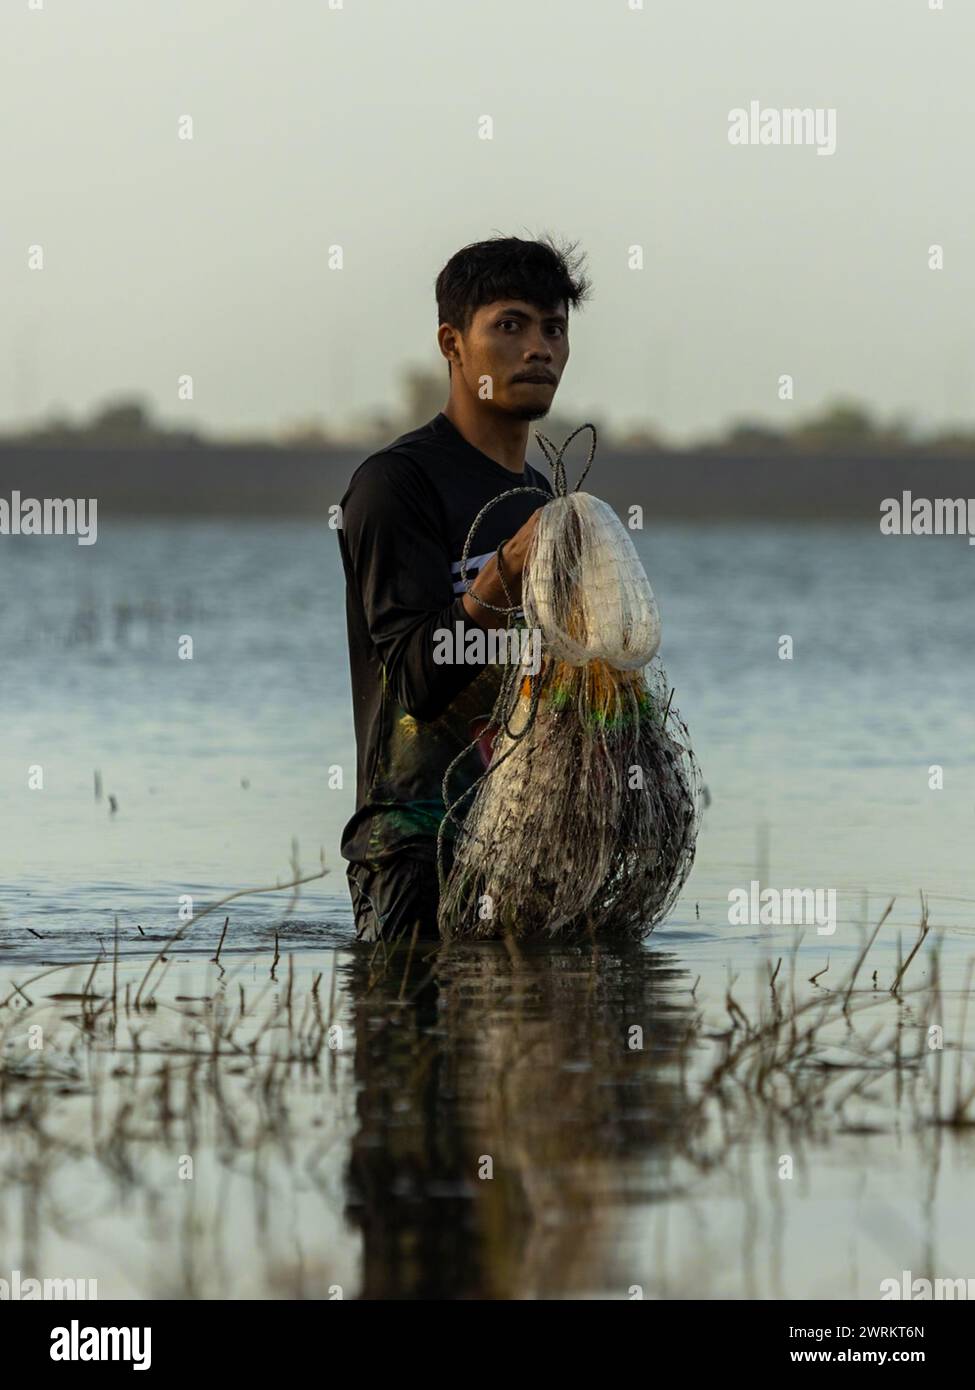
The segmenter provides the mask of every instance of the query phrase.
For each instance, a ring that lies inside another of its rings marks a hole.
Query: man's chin
[[[544,418],[551,410],[551,402],[547,403],[537,402],[511,402],[504,406],[504,412],[514,418],[531,421]]]

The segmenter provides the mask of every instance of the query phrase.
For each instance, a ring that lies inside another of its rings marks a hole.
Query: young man
[[[436,280],[439,349],[448,362],[449,400],[438,416],[369,457],[356,471],[343,498],[339,540],[347,586],[347,618],[357,754],[356,810],[341,836],[359,940],[413,936],[437,940],[436,836],[444,813],[442,782],[448,764],[478,736],[479,742],[451,777],[451,801],[471,785],[489,763],[494,729],[487,723],[502,676],[499,665],[435,661],[438,632],[505,626],[505,619],[467,593],[460,574],[464,543],[475,517],[490,499],[519,486],[552,487],[525,459],[530,422],[547,415],[569,356],[568,315],[590,292],[572,247],[561,250],[551,242],[498,238],[465,247],[451,258]],[[473,593],[499,608],[521,601],[521,575],[541,504],[531,493],[504,500],[488,512],[473,538],[466,571]],[[496,553],[502,541],[502,576]]]

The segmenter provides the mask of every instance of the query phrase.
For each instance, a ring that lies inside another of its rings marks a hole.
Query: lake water
[[[342,575],[334,531],[314,524],[143,523],[105,519],[96,547],[78,547],[71,538],[5,538],[0,551],[0,640],[8,662],[0,690],[4,952],[13,955],[40,949],[26,928],[42,933],[53,959],[76,932],[104,931],[118,914],[122,936],[176,922],[181,893],[200,901],[242,887],[288,880],[293,839],[303,868],[312,872],[323,849],[330,875],[304,892],[302,918],[322,941],[346,939],[351,917],[337,841],[354,799],[354,749],[345,643]],[[931,894],[937,920],[963,927],[973,893],[971,844],[975,815],[975,553],[959,538],[885,537],[858,529],[696,526],[634,533],[663,612],[664,658],[712,796],[689,896],[720,909],[731,887],[746,883],[761,861],[768,883],[830,885],[858,908],[862,896]],[[250,949],[251,931],[275,912],[273,900],[242,902],[234,909],[230,944]],[[944,790],[929,790],[928,767],[944,767]],[[793,660],[779,660],[780,636],[793,638]],[[178,658],[183,636],[193,638],[193,660]],[[43,769],[43,789],[30,789],[29,768]],[[104,787],[100,802],[92,793],[96,769]]]
[[[906,1268],[967,1276],[972,1147],[966,1127],[930,1129],[930,1111],[906,1128],[899,1062],[823,1128],[806,1091],[775,1115],[792,1137],[797,1178],[780,1180],[784,1137],[769,1125],[763,1069],[749,1120],[711,1076],[729,1026],[728,985],[751,1017],[768,1004],[770,970],[793,971],[799,1000],[822,992],[856,961],[868,925],[895,899],[851,998],[877,1007],[883,1034],[855,1055],[870,1067],[905,1030],[944,1026],[948,1069],[971,1060],[959,1027],[969,959],[975,954],[975,719],[975,552],[960,538],[881,537],[877,530],[830,526],[669,526],[633,535],[662,608],[664,660],[710,793],[695,867],[675,914],[641,947],[597,952],[531,951],[517,972],[501,946],[455,949],[406,997],[398,969],[376,981],[353,935],[338,835],[353,806],[355,762],[345,641],[342,572],[334,533],[317,524],[102,521],[93,548],[66,538],[3,538],[0,548],[0,640],[7,660],[0,690],[0,972],[5,992],[48,967],[113,953],[116,921],[123,978],[137,982],[148,956],[179,928],[181,903],[198,909],[235,890],[289,880],[293,853],[306,874],[324,858],[330,874],[301,890],[240,898],[193,927],[171,962],[186,996],[215,998],[227,985],[210,964],[225,916],[231,918],[221,956],[235,980],[267,980],[274,944],[304,987],[334,990],[331,1016],[347,1026],[347,1091],[324,1087],[305,1102],[336,1127],[327,1219],[298,1186],[277,1185],[271,1232],[320,1229],[323,1244],[304,1292],[332,1279],[376,1295],[465,1293],[690,1296],[876,1297],[878,1279]],[[729,925],[729,892],[751,883],[836,890],[837,931]],[[152,1293],[186,1287],[134,1255],[143,1217],[114,1212],[98,1260],[80,1235],[76,1247],[102,1274],[104,1291]],[[935,943],[940,954],[935,1004],[882,999],[917,934],[923,891],[932,929],[908,979],[931,986]],[[850,1066],[852,1024],[830,1016],[817,1040],[817,1068]],[[67,1249],[43,1224],[29,1237],[0,1211],[10,1261]],[[228,1252],[220,1290],[275,1292],[274,1281],[250,1285]],[[475,1161],[487,1153],[505,1181],[483,1182]],[[644,1030],[636,1057],[627,1036],[634,1023]],[[793,659],[779,659],[782,637],[792,637]],[[183,638],[192,637],[193,660],[178,657]],[[810,1073],[789,1063],[789,1086]],[[63,1195],[82,1180],[69,1165]],[[705,1118],[701,1094],[720,1102]]]

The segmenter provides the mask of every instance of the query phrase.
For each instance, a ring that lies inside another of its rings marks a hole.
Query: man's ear
[[[442,354],[448,362],[448,370],[451,366],[451,354],[456,353],[458,336],[456,331],[451,325],[444,323],[438,328],[438,343]]]

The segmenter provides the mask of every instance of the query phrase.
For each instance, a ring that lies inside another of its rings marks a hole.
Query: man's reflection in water
[[[498,943],[357,947],[344,970],[354,1018],[357,1125],[347,1172],[347,1214],[363,1235],[362,1297],[431,1299],[474,1297],[518,1298],[592,1294],[624,1297],[639,1277],[625,1253],[625,1203],[650,1200],[665,1188],[670,1158],[681,1146],[687,1123],[682,1058],[693,1014],[688,977],[672,956],[651,946],[511,947]]]

